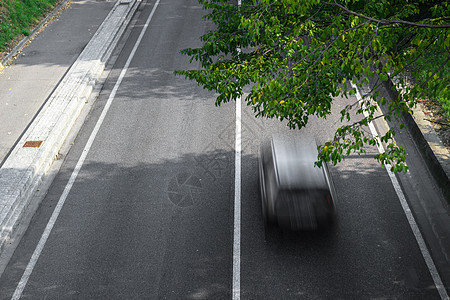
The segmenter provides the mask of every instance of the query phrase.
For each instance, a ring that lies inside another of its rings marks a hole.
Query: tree
[[[333,98],[339,95],[346,97],[356,92],[354,85],[359,86],[374,82],[371,92],[363,96],[363,103],[353,103],[341,111],[342,126],[335,132],[334,139],[319,147],[319,165],[324,161],[330,161],[335,164],[352,153],[364,154],[366,145],[376,145],[379,141],[367,133],[366,128],[370,121],[382,117],[388,120],[397,119],[404,112],[410,113],[420,97],[433,96],[433,92],[444,91],[450,96],[449,75],[444,68],[450,59],[450,6],[448,1],[396,0],[242,0],[241,7],[224,0],[198,0],[208,12],[205,18],[213,22],[217,27],[202,36],[203,47],[183,49],[182,54],[190,56],[190,60],[200,61],[202,68],[198,70],[184,70],[175,72],[218,94],[216,101],[217,105],[236,99],[244,94],[244,88],[250,89],[244,100],[252,106],[257,116],[286,120],[290,128],[300,128],[306,125],[310,116],[325,117],[330,114]],[[375,156],[382,164],[390,164],[395,172],[408,169],[405,164],[405,150],[393,141],[395,131],[391,129],[380,139],[387,144],[386,152]],[[395,101],[387,103],[385,97],[380,97],[378,89],[381,83],[407,71],[416,84],[409,86],[401,79],[395,84],[406,91]],[[441,58],[437,65],[429,65],[429,75],[420,81],[413,63],[427,53],[434,53]],[[387,111],[381,116],[374,115],[378,105],[387,105]],[[350,110],[357,108],[356,117],[351,115]]]

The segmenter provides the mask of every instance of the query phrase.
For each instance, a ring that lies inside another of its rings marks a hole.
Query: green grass
[[[4,51],[7,49],[9,44],[19,36],[24,35],[29,35],[31,29],[39,23],[39,21],[61,0],[0,0],[0,51]]]

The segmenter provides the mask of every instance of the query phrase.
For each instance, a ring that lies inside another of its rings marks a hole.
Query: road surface
[[[14,293],[24,299],[209,299],[397,299],[441,299],[433,274],[425,260],[389,175],[372,157],[378,150],[373,148],[364,156],[351,156],[339,165],[330,168],[338,195],[338,218],[334,228],[321,234],[307,233],[296,235],[281,233],[265,242],[258,191],[257,157],[260,143],[274,133],[294,134],[280,121],[255,119],[251,109],[244,104],[239,109],[234,102],[216,108],[213,94],[184,79],[173,75],[173,70],[199,67],[178,54],[181,48],[200,46],[198,38],[213,26],[201,19],[205,13],[196,0],[143,1],[132,29],[87,120],[0,279],[0,299],[11,299]],[[397,177],[407,200],[423,199],[424,195],[433,201],[443,201],[418,154],[412,151],[408,159],[412,172]],[[313,133],[320,143],[330,139],[339,124],[339,109],[356,99],[336,99],[335,114],[326,120],[312,119],[304,131]],[[439,271],[438,276],[448,288],[449,278],[444,254],[439,253],[439,241],[431,240],[428,244],[437,245],[431,253]],[[82,165],[73,183],[70,178],[82,161]],[[64,203],[56,217],[55,208],[62,199]],[[236,139],[239,135],[241,151],[236,152]],[[55,222],[51,230],[45,229],[50,220]],[[240,219],[235,217],[236,209],[240,210]],[[49,237],[42,244],[42,235]]]

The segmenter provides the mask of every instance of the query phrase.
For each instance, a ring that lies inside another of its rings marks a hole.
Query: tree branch
[[[442,126],[449,127],[450,127],[450,125],[445,123],[440,122],[431,120],[429,119],[424,118],[424,120],[437,124]]]
[[[345,7],[344,6],[337,3],[331,3],[323,1],[319,2],[325,5],[336,6],[348,13],[365,19],[373,22],[385,25],[398,24],[399,24],[416,27],[433,28],[450,28],[450,25],[448,24],[439,25],[425,24],[418,23],[399,20],[380,20],[363,15],[350,10]]]
[[[436,74],[437,74],[437,72],[445,66],[450,59],[450,55],[449,55],[444,63],[440,65],[438,69],[421,84],[421,87],[425,86],[430,79]]]

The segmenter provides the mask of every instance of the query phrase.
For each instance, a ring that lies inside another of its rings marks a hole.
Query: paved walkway
[[[78,0],[72,0],[66,9],[62,9],[56,19],[52,22],[26,46],[12,63],[0,72],[0,161],[3,162],[5,158],[49,96],[55,87],[78,57],[114,5],[112,1]]]

